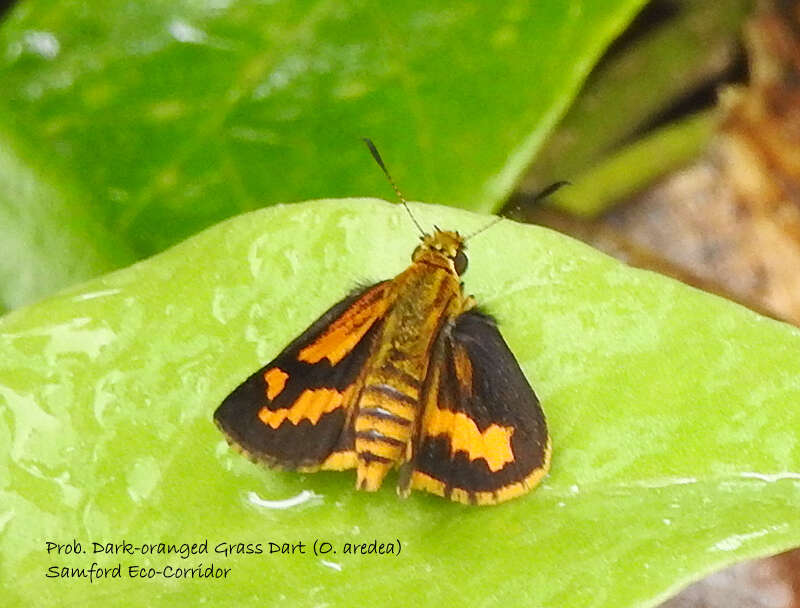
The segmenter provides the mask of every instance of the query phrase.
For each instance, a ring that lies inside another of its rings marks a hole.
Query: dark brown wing
[[[544,415],[534,392],[491,318],[474,310],[458,316],[453,325],[443,329],[437,340],[423,390],[424,411],[413,452],[410,477],[401,483],[400,493],[408,492],[408,488],[424,490],[464,503],[493,504],[521,495],[536,486],[549,469],[550,443]]]
[[[225,399],[215,412],[214,420],[232,444],[253,459],[275,467],[306,470],[351,468],[356,466],[351,415],[362,381],[360,374],[369,355],[386,311],[391,302],[391,281],[385,281],[351,295],[332,307],[286,348],[271,362],[249,377]]]

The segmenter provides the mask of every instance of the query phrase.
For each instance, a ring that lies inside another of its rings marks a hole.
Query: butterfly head
[[[417,262],[422,261],[454,271],[457,275],[461,275],[467,270],[468,260],[464,252],[465,246],[464,238],[456,231],[440,230],[437,226],[432,234],[423,234],[420,238],[422,242],[414,251],[412,255],[412,261]]]
[[[432,234],[426,233],[414,216],[404,197],[395,184],[373,142],[367,138],[363,139],[374,159],[383,172],[420,233],[421,244],[415,249],[412,255],[412,261],[416,262],[420,261],[444,268],[460,276],[466,271],[468,263],[467,257],[464,253],[466,238],[461,236],[458,232],[442,230],[435,226]]]

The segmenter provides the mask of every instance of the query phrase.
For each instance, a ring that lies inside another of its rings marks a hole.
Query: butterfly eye
[[[466,271],[468,264],[468,259],[466,255],[463,251],[459,250],[456,255],[454,259],[454,266],[457,274],[462,275]]]

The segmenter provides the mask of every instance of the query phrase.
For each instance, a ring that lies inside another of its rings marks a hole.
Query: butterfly
[[[357,290],[333,306],[267,364],[249,377],[226,398],[214,413],[215,422],[233,446],[255,461],[274,467],[304,472],[356,469],[356,488],[375,492],[392,469],[398,468],[397,492],[405,498],[413,489],[426,491],[461,503],[485,505],[499,503],[524,494],[537,485],[550,469],[551,444],[540,402],[492,318],[478,309],[474,297],[464,295],[461,276],[467,269],[466,239],[457,232],[437,228],[429,234],[421,229],[371,141],[365,141],[422,234],[407,269],[395,277]]]

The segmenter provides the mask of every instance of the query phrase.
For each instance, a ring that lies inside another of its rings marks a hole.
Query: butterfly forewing
[[[387,292],[390,282],[382,282],[348,296],[325,313],[271,362],[252,375],[229,395],[215,412],[214,419],[232,443],[253,459],[280,468],[313,470],[319,468],[344,469],[356,465],[352,457],[353,439],[350,424],[353,407],[358,395],[360,377],[380,329],[382,317],[390,302]]]

